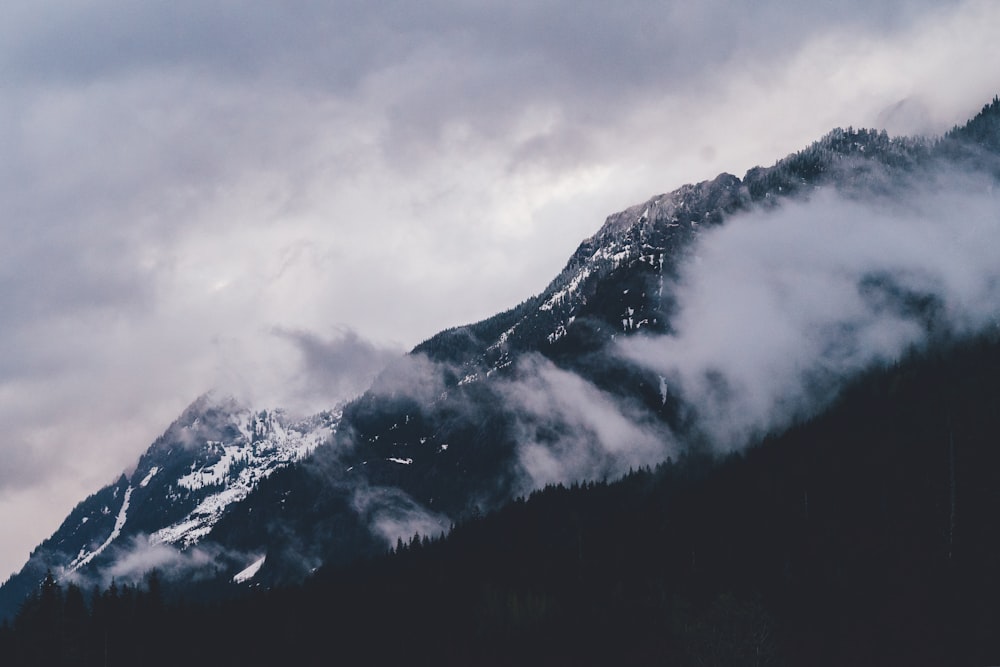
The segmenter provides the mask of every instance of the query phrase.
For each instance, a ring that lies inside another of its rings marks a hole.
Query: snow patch
[[[247,426],[240,429],[241,436],[229,443],[211,442],[214,451],[221,452],[217,459],[200,467],[194,465],[189,473],[178,480],[177,485],[190,491],[209,491],[197,506],[182,519],[153,533],[150,537],[151,543],[180,543],[185,547],[191,546],[207,535],[221,518],[229,506],[246,498],[260,482],[276,471],[311,454],[336,428],[337,421],[316,423],[308,421],[286,427],[280,423],[276,415],[263,412],[255,416],[248,413],[239,421]]]
[[[232,582],[238,584],[247,582],[257,574],[266,561],[266,555],[261,557],[233,577]]]
[[[501,334],[496,343],[495,343],[488,348],[490,350],[494,350],[499,348],[505,345],[507,341],[514,332],[520,323],[519,322]]]
[[[566,287],[556,292],[544,303],[539,308],[539,310],[546,311],[550,311],[557,305],[561,305],[566,298],[579,290],[580,286],[591,274],[591,269],[585,267],[580,270],[569,283]]]
[[[153,466],[148,473],[144,478],[138,485],[143,488],[147,486],[153,477],[157,474],[159,470],[159,466]]]

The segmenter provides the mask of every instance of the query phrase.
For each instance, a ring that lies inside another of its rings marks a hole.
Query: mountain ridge
[[[130,477],[124,475],[77,506],[52,537],[35,549],[25,567],[1,588],[0,612],[11,613],[17,600],[50,570],[80,575],[113,570],[113,555],[125,539],[145,536],[155,545],[176,545],[181,555],[208,543],[226,580],[269,553],[253,582],[293,580],[320,564],[368,552],[417,525],[423,530],[446,529],[449,522],[498,506],[526,487],[518,468],[526,433],[542,446],[558,449],[566,424],[549,423],[517,401],[523,375],[538,372],[548,388],[570,373],[620,402],[644,406],[653,426],[684,434],[686,408],[666,390],[663,378],[606,353],[617,337],[670,334],[677,304],[673,300],[679,268],[701,233],[742,212],[770,210],[829,186],[848,197],[881,196],[919,183],[943,161],[981,171],[994,169],[1000,101],[995,98],[976,117],[938,140],[893,137],[875,130],[836,129],[804,149],[766,167],[753,167],[741,179],[728,173],[657,196],[612,215],[572,253],[563,270],[540,293],[493,317],[442,332],[417,345],[408,356],[382,374],[365,394],[340,409],[292,423],[279,411],[254,411],[226,398],[201,396],[146,450]]]

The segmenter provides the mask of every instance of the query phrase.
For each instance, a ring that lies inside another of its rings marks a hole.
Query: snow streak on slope
[[[570,280],[568,285],[552,294],[539,308],[539,310],[548,311],[552,310],[555,306],[561,304],[568,298],[578,292],[582,283],[591,275],[591,269],[588,267],[584,267]]]
[[[160,471],[158,466],[153,466],[142,480],[139,485],[141,488],[145,488],[156,474]]]
[[[232,583],[244,583],[252,579],[260,570],[266,560],[266,556],[262,556],[232,578]]]
[[[129,486],[126,490],[123,497],[123,502],[118,514],[112,531],[108,538],[99,546],[94,550],[90,552],[81,549],[77,557],[66,570],[71,573],[86,565],[102,552],[113,542],[119,537],[127,519],[127,515],[133,490],[133,486]]]

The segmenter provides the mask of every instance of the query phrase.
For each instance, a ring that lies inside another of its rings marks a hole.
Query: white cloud
[[[956,175],[909,194],[904,203],[847,201],[823,190],[806,203],[787,203],[780,210],[734,217],[727,224],[703,234],[682,273],[674,335],[632,339],[620,344],[624,354],[667,378],[672,390],[694,406],[701,428],[722,448],[743,446],[748,440],[811,414],[828,401],[852,374],[874,363],[892,363],[909,349],[945,332],[965,334],[996,325],[1000,316],[1000,270],[991,250],[1000,244],[1000,199],[983,180]]]

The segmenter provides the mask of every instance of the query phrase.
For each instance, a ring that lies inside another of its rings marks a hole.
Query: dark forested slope
[[[106,640],[110,664],[270,664],[391,663],[444,664],[713,664],[907,665],[987,664],[1000,658],[997,557],[1000,552],[1000,340],[989,335],[962,344],[944,343],[857,379],[829,411],[740,453],[725,456],[693,453],[617,481],[546,488],[497,512],[459,525],[445,539],[417,536],[390,555],[354,565],[323,569],[304,586],[260,592],[234,603],[194,607],[162,602],[160,592],[120,590],[94,597],[89,613],[76,592],[43,587],[1,637],[5,665],[34,664],[42,646],[54,664],[103,664]]]

